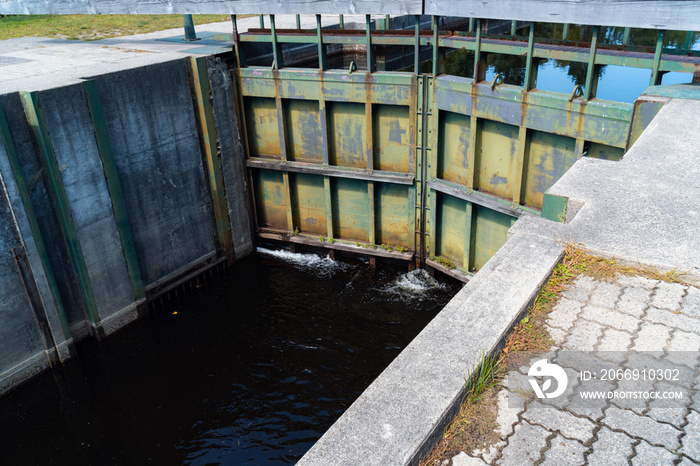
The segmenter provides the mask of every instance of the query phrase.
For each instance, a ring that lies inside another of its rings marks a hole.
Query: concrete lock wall
[[[70,357],[74,341],[89,335],[102,336],[112,333],[138,316],[138,309],[186,278],[213,266],[244,257],[253,250],[243,159],[231,79],[226,65],[214,56],[198,64],[204,68],[205,83],[192,78],[198,63],[183,59],[97,76],[76,84],[37,92],[0,95],[0,178],[0,395],[43,369]],[[215,202],[222,202],[226,214],[223,232],[216,228]],[[203,138],[218,135],[213,156],[207,157]],[[207,107],[198,106],[196,85],[207,89],[198,95],[213,96]],[[212,180],[218,170],[221,183],[213,187]],[[197,112],[203,108],[210,119]]]

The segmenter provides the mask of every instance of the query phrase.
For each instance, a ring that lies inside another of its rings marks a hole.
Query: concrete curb
[[[478,363],[483,353],[490,353],[502,344],[507,333],[526,310],[563,255],[563,245],[554,240],[521,233],[514,235],[368,388],[300,461],[298,465],[415,464],[428,452],[446,425],[452,418],[463,397],[466,376]]]

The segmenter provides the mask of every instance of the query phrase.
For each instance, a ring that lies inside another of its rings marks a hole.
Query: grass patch
[[[429,455],[420,462],[420,466],[439,465],[463,451],[470,453],[476,449],[489,447],[499,440],[498,435],[494,430],[497,426],[497,395],[502,385],[511,353],[545,351],[549,351],[554,343],[545,325],[546,319],[565,287],[579,275],[588,275],[598,280],[611,281],[619,274],[633,276],[637,276],[674,283],[683,283],[682,278],[683,274],[676,271],[662,273],[653,268],[623,266],[614,260],[594,256],[585,252],[572,243],[565,245],[564,258],[554,269],[550,278],[539,291],[526,316],[515,326],[507,337],[504,349],[500,356],[482,357],[482,362],[477,370],[468,377],[466,384],[466,396],[455,419],[448,425],[443,436]]]
[[[0,40],[25,37],[51,37],[67,39],[88,41],[157,31],[174,28],[183,28],[183,15],[16,15],[0,17]],[[230,15],[193,15],[194,25],[215,22],[230,21]]]

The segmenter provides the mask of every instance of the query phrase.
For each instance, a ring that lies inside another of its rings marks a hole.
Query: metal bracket
[[[356,71],[357,69],[357,67],[355,61],[351,61],[348,70],[348,75],[351,75],[353,71]]]
[[[576,85],[576,86],[573,90],[568,99],[569,102],[573,101],[575,98],[584,96],[583,95],[583,89],[581,85]]]
[[[490,85],[490,86],[493,91],[498,84],[502,84],[504,82],[504,78],[502,74],[500,73],[499,73],[495,75],[493,80]]]

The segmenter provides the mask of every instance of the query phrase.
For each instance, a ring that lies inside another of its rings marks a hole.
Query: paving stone
[[[654,307],[649,307],[645,316],[643,319],[650,322],[659,323],[675,328],[679,328],[693,333],[700,334],[700,319],[692,318],[680,313],[676,314],[665,310]]]
[[[655,289],[655,292],[650,305],[659,308],[675,311],[679,310],[686,290],[685,286],[679,284],[675,284],[664,282],[660,282]]]
[[[660,393],[669,392],[680,393],[682,398],[668,399],[659,398],[651,400],[648,404],[649,408],[645,415],[661,422],[669,423],[680,429],[685,422],[685,419],[688,412],[688,407],[691,402],[691,390],[678,385],[674,385],[668,382],[661,381],[656,383],[655,390]]]
[[[573,283],[567,287],[561,294],[563,298],[581,303],[586,303],[591,295],[591,290],[585,289],[576,285],[576,283]]]
[[[540,403],[554,407],[558,409],[563,409],[569,402],[574,393],[575,387],[578,382],[578,371],[567,367],[563,367],[564,371],[566,372],[568,381],[567,386],[563,394],[554,398],[536,399]]]
[[[648,289],[637,287],[629,287],[624,289],[622,294],[616,305],[616,310],[633,316],[638,318],[642,316],[651,298],[652,292]]]
[[[642,415],[647,408],[651,399],[642,397],[641,392],[645,392],[649,393],[654,391],[654,381],[640,377],[639,380],[618,380],[614,393],[619,394],[627,393],[627,396],[623,398],[613,398],[609,402],[620,408],[631,410],[640,415]]]
[[[596,348],[597,352],[603,352],[597,356],[602,358],[620,362],[626,357],[625,353],[632,342],[633,335],[628,332],[608,328],[604,330],[603,335]]]
[[[674,352],[684,352],[691,353],[690,357],[694,356],[697,357],[700,349],[700,335],[695,333],[687,332],[686,331],[677,329],[673,333],[667,349],[669,353]],[[688,360],[685,357],[681,360]]]
[[[654,353],[630,353],[627,361],[624,366],[632,370],[637,369],[641,372],[645,369],[647,370],[647,378],[657,381],[666,380],[670,380],[673,384],[692,389],[696,383],[696,370],[683,365],[674,363],[673,361],[666,359],[660,359],[650,356]],[[653,370],[653,375],[648,373]]]
[[[560,298],[559,302],[554,306],[547,319],[547,324],[550,326],[559,328],[566,331],[570,329],[578,317],[578,315],[581,311],[582,303],[580,302],[565,298]]]
[[[589,391],[608,392],[614,390],[615,386],[609,382],[595,379],[581,382],[575,389],[574,395],[571,398],[570,403],[566,406],[566,410],[578,415],[583,416],[596,421],[603,417],[603,412],[609,403],[607,399],[584,399],[581,395],[581,391]]]
[[[538,424],[551,431],[558,431],[563,435],[568,438],[576,439],[584,443],[592,438],[595,425],[587,419],[577,417],[567,412],[552,408],[548,408],[537,401],[534,401],[529,405],[527,410],[523,413],[523,418],[534,424]]]
[[[656,287],[659,281],[637,276],[630,276],[618,274],[616,280],[621,286],[626,287],[637,287],[649,290],[651,290]]]
[[[564,344],[564,348],[575,351],[593,351],[595,346],[598,342],[598,338],[602,335],[603,328],[600,324],[588,321],[579,320],[571,331]]]
[[[487,451],[484,447],[484,449],[476,449],[473,451],[471,456],[479,456],[488,464],[493,464],[500,453],[501,448],[502,448],[506,445],[506,441],[499,441],[489,447]]]
[[[468,455],[464,451],[452,458],[452,466],[485,466],[488,464],[481,459],[473,457]]]
[[[543,466],[577,465],[584,465],[584,454],[587,449],[580,443],[574,440],[570,440],[558,435],[551,440],[551,445],[544,455],[544,461],[540,464]]]
[[[681,453],[687,456],[693,460],[700,463],[700,415],[697,411],[691,410],[689,415],[687,417],[688,424],[684,428],[685,435],[681,439],[682,446],[679,451]]]
[[[568,332],[559,328],[546,325],[545,326],[555,344],[553,348],[555,350],[559,348],[564,342]]]
[[[518,396],[515,394],[509,394],[507,390],[502,390],[498,393],[497,408],[498,408],[497,421],[498,426],[497,430],[502,438],[509,436],[513,431],[513,427],[518,421],[518,416],[524,409],[524,397],[519,397],[522,401],[519,406],[515,407],[511,407],[513,403],[509,398],[511,396]]]
[[[583,307],[580,316],[582,318],[599,323],[603,325],[630,332],[635,332],[638,327],[638,320],[632,316],[615,311],[610,308],[598,307],[589,304]]]
[[[506,466],[520,466],[528,464],[533,464],[541,459],[541,452],[546,446],[546,439],[552,434],[542,427],[536,426],[524,422],[516,425],[514,433],[508,440],[508,445],[503,449],[501,457],[496,463]]]
[[[598,282],[589,299],[588,304],[598,307],[613,309],[619,298],[622,292],[622,287],[616,283]]]
[[[697,466],[699,463],[693,461],[684,456],[683,455],[681,462],[676,465],[679,466]]]
[[[655,445],[663,445],[667,448],[674,449],[680,445],[678,438],[682,432],[669,425],[657,422],[648,417],[638,415],[628,410],[620,409],[614,406],[611,406],[605,410],[605,416],[601,422],[611,429],[627,432],[630,436],[642,438]]]
[[[636,454],[631,460],[631,464],[634,466],[647,466],[670,465],[679,457],[664,448],[653,446],[642,440],[635,448]]]
[[[700,318],[700,289],[696,287],[688,287],[686,296],[685,297],[681,309],[682,312],[692,317]]]
[[[607,466],[628,465],[628,458],[634,453],[633,444],[636,440],[622,433],[612,431],[603,426],[597,433],[597,439],[591,446],[592,452],[587,459],[589,466]]]
[[[571,283],[576,287],[583,290],[589,291],[589,292],[594,290],[599,282],[592,277],[587,275],[580,275]]]
[[[645,321],[638,332],[631,349],[634,351],[654,351],[661,352],[667,347],[671,334],[672,329],[668,326],[657,324],[653,324]]]

